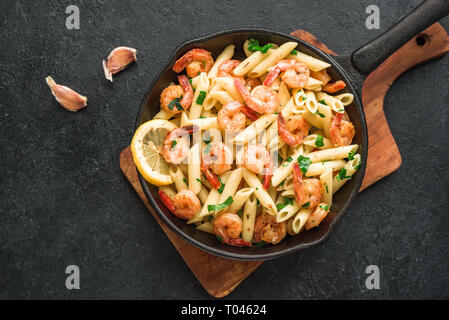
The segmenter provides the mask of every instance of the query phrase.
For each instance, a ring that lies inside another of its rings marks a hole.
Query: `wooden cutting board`
[[[383,109],[383,102],[386,94],[393,82],[405,71],[419,64],[443,55],[449,51],[449,37],[440,24],[436,23],[411,40],[402,47],[367,77],[362,90],[362,99],[367,121],[369,137],[369,147],[366,173],[361,189],[362,190],[398,169],[402,161],[400,153],[387,123]],[[203,251],[183,240],[165,225],[151,207],[142,189],[129,146],[120,153],[120,166],[124,174],[136,191],[144,203],[196,277],[209,294],[217,298],[224,297],[234,290],[241,282],[263,262],[246,262],[231,260],[215,256]],[[305,41],[330,54],[337,55],[333,51],[308,32],[303,30],[296,30],[290,34]]]

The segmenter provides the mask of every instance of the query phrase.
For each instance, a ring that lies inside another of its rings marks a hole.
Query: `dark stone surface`
[[[1,24],[0,131],[1,156],[0,259],[0,298],[209,298],[123,176],[118,166],[118,153],[130,143],[138,106],[148,83],[171,51],[185,40],[230,28],[243,27],[264,27],[288,33],[294,29],[307,29],[335,51],[346,55],[377,35],[418,4],[420,0],[362,1],[198,1],[20,1],[2,1],[0,8]],[[393,85],[386,99],[385,111],[403,157],[403,165],[397,172],[364,191],[347,213],[332,238],[323,246],[265,263],[228,297],[237,299],[378,298],[449,298],[449,274],[448,145],[449,55],[408,72]],[[116,77],[113,85],[104,79],[100,59],[119,44],[138,48],[138,63]],[[58,106],[43,79],[48,75],[87,96],[89,100],[86,110],[73,114]],[[81,291],[68,291],[65,287],[65,267],[72,263],[81,268]],[[65,29],[65,6],[78,3],[81,11],[81,30]],[[381,30],[366,30],[365,25],[365,8],[370,4],[378,4],[381,12]],[[381,289],[370,291],[365,288],[365,267],[371,264],[379,265],[381,272]],[[440,21],[449,31],[449,18]]]

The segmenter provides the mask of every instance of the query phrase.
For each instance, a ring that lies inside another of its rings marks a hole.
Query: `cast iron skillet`
[[[146,182],[139,173],[139,178],[145,193],[152,207],[159,216],[173,231],[192,244],[213,254],[228,258],[242,260],[263,260],[272,259],[302,249],[308,248],[322,243],[328,239],[349,206],[357,196],[364,176],[368,145],[368,136],[364,112],[359,98],[361,94],[361,88],[365,75],[372,71],[390,55],[417,34],[449,13],[449,0],[427,0],[418,7],[406,17],[382,35],[354,52],[351,57],[332,57],[306,42],[279,32],[259,28],[230,30],[210,35],[189,41],[179,46],[169,58],[167,63],[155,77],[149,87],[140,107],[136,123],[135,130],[144,122],[151,120],[160,108],[159,98],[162,91],[171,82],[176,82],[176,74],[171,69],[175,61],[188,51],[197,47],[206,49],[212,52],[214,58],[229,44],[236,45],[236,59],[243,59],[244,55],[241,49],[244,41],[250,38],[258,39],[262,44],[271,42],[279,45],[288,41],[296,41],[300,44],[297,49],[305,53],[330,63],[332,67],[330,71],[333,80],[342,79],[347,85],[346,91],[354,94],[354,102],[347,110],[356,128],[356,134],[353,142],[360,145],[358,152],[361,156],[362,164],[358,171],[335,196],[332,211],[319,227],[302,233],[294,237],[288,237],[276,246],[245,248],[234,247],[222,244],[212,235],[196,230],[194,226],[185,224],[185,220],[180,220],[170,213],[160,200],[157,194],[157,188]]]

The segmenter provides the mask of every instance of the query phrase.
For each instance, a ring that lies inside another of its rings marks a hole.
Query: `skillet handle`
[[[449,0],[427,0],[422,3],[409,14],[388,30],[377,38],[358,49],[353,53],[351,59],[353,64],[357,70],[365,74],[372,72],[376,68],[394,52],[420,32],[439,20],[449,14]]]

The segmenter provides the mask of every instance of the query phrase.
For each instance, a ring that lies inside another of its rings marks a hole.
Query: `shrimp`
[[[281,78],[290,88],[303,88],[307,83],[310,75],[310,71],[308,67],[303,63],[297,61],[293,59],[286,60],[282,60],[277,63],[268,74],[263,83],[266,86],[270,86],[282,71],[285,71]]]
[[[174,129],[167,134],[163,141],[161,154],[164,158],[166,162],[174,164],[179,164],[187,157],[190,147],[190,142],[187,136],[192,134],[198,131],[198,127],[193,125],[183,127]]]
[[[303,174],[299,166],[296,162],[293,167],[293,184],[295,195],[296,200],[301,207],[305,205],[308,207],[313,208],[318,205],[321,200],[322,196],[322,185],[319,179],[302,179]]]
[[[320,203],[312,213],[307,220],[304,226],[305,226],[306,230],[316,227],[320,224],[322,220],[326,217],[329,212],[329,205],[325,203]]]
[[[278,223],[277,224],[275,216],[265,213],[258,216],[255,221],[253,238],[254,242],[259,242],[264,241],[270,243],[274,245],[278,244],[281,240],[285,238],[287,230],[287,227],[285,221]]]
[[[232,72],[240,63],[241,62],[237,60],[233,60],[227,59],[229,60],[225,60],[219,65],[217,75],[219,77],[228,77],[237,78],[241,80],[242,81],[244,81],[244,78],[240,76],[236,76],[232,74]]]
[[[355,130],[354,125],[350,121],[342,120],[344,115],[343,113],[337,113],[333,119],[330,127],[329,132],[331,139],[332,143],[339,146],[343,146],[350,145],[355,134]]]
[[[278,93],[273,89],[263,85],[254,88],[251,93],[248,90],[245,86],[239,79],[235,79],[234,83],[240,95],[249,108],[253,110],[258,113],[264,114],[265,113],[271,113],[275,112],[279,105],[279,100]]]
[[[189,81],[185,75],[181,75],[177,77],[180,85],[171,85],[167,87],[162,91],[160,101],[163,110],[172,115],[179,114],[183,110],[187,110],[191,105],[193,100],[194,92],[192,87]]]
[[[256,87],[262,85],[262,82],[257,78],[247,78],[246,80],[245,78],[244,84],[248,91],[250,92]]]
[[[264,189],[268,189],[270,185],[271,178],[273,174],[273,161],[271,157],[270,153],[264,145],[260,144],[251,144],[253,145],[248,145],[243,149],[239,153],[237,157],[239,163],[241,163],[244,168],[257,174],[263,174],[263,185]]]
[[[251,247],[252,245],[251,243],[244,240],[240,237],[241,231],[242,233],[243,223],[241,219],[237,214],[231,213],[223,213],[214,220],[214,232],[217,236],[221,242],[234,246],[241,247]]]
[[[296,146],[302,143],[304,139],[308,134],[309,126],[306,120],[300,115],[296,115],[292,116],[285,120],[282,114],[283,113],[279,113],[278,118],[278,134],[286,144],[292,147]]]
[[[230,170],[232,166],[233,160],[232,151],[223,143],[218,141],[214,141],[210,143],[203,149],[202,154],[201,169],[202,171],[213,188],[217,189],[222,185],[217,175],[220,175]]]
[[[175,195],[173,200],[169,197],[167,193],[163,191],[158,192],[160,198],[166,207],[176,216],[181,219],[187,220],[193,218],[199,212],[201,208],[201,204],[198,198],[190,189],[184,189]]]
[[[311,71],[310,76],[320,81],[325,85],[330,82],[331,78],[332,77],[328,74],[326,69],[323,69],[323,70],[316,72]]]
[[[328,93],[332,94],[337,92],[345,88],[346,86],[345,82],[341,80],[339,80],[337,81],[332,83],[328,83],[322,87],[322,91]]]
[[[172,69],[174,72],[179,73],[184,69],[186,69],[186,73],[190,78],[194,78],[202,72],[208,72],[213,67],[214,61],[212,57],[210,52],[203,49],[197,48],[189,51],[176,61]]]
[[[221,108],[218,114],[217,118],[218,126],[222,129],[231,131],[235,133],[245,128],[247,116],[253,121],[257,120],[258,116],[255,112],[250,109],[243,104],[237,101],[232,101],[227,104]]]

